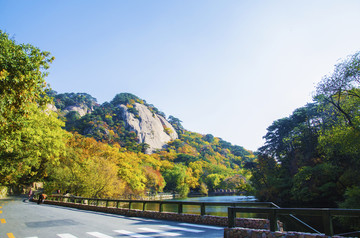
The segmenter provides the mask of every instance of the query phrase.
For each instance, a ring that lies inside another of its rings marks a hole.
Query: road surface
[[[143,238],[150,237],[223,237],[223,227],[210,226],[168,221],[143,218],[129,217],[118,215],[95,212],[55,206],[46,204],[39,205],[33,202],[29,202],[25,199],[15,198],[10,199],[0,199],[0,238],[50,238],[54,237],[59,238],[90,238],[135,237]]]

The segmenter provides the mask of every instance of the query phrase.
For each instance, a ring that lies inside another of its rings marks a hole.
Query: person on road
[[[28,199],[29,201],[32,200],[34,194],[31,188],[30,189],[28,195]]]
[[[28,198],[25,198],[24,197],[23,202],[28,202],[32,200],[34,195],[34,194],[31,188],[30,187],[28,194]]]
[[[42,193],[42,195],[41,193],[38,200],[38,204],[44,203],[45,199],[46,199],[47,195]]]

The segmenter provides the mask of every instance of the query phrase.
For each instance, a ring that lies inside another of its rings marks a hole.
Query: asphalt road
[[[12,199],[0,199],[0,238],[50,238],[54,237],[69,238],[81,238],[85,237],[98,238],[127,237],[206,237],[223,237],[223,227],[209,226],[143,218],[129,217],[118,215],[79,210],[71,208],[61,207],[45,204],[39,205],[20,198],[14,198]]]

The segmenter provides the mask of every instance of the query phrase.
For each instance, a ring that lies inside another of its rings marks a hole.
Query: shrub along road
[[[123,237],[206,237],[223,237],[223,227],[209,226],[150,219],[131,217],[80,210],[71,208],[61,207],[45,204],[38,205],[25,199],[15,198],[11,199],[0,199],[0,237],[13,238],[49,238],[53,237],[70,238],[94,237],[100,238]]]

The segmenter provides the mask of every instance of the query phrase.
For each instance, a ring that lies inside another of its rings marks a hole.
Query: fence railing
[[[276,231],[277,223],[277,217],[281,215],[294,215],[313,216],[317,216],[322,217],[322,220],[325,232],[326,235],[333,236],[334,234],[332,219],[333,216],[341,216],[360,217],[360,209],[341,209],[319,208],[284,208],[270,207],[266,208],[252,207],[228,207],[228,227],[230,228],[235,227],[235,223],[236,213],[250,213],[267,214],[270,222],[270,231]]]
[[[272,207],[275,205],[270,202],[206,202],[184,201],[160,200],[128,200],[106,199],[88,198],[78,197],[60,196],[54,195],[56,196],[48,196],[47,200],[64,202],[90,205],[108,207],[112,207],[119,208],[121,203],[128,203],[127,207],[129,210],[133,209],[133,204],[141,204],[142,210],[145,211],[147,207],[147,204],[158,204],[159,208],[158,212],[163,212],[163,205],[168,204],[172,204],[177,206],[177,213],[182,214],[184,206],[189,205],[199,206],[200,210],[200,215],[202,216],[206,215],[206,207],[213,206],[231,207],[242,206]]]
[[[200,207],[200,215],[202,216],[206,215],[206,208],[212,206],[228,207],[228,227],[235,227],[236,213],[266,214],[270,222],[270,231],[277,231],[277,224],[278,216],[287,215],[294,222],[311,231],[312,232],[321,233],[295,216],[295,215],[310,216],[317,216],[322,217],[322,219],[326,235],[334,235],[332,220],[332,216],[351,216],[360,217],[360,209],[334,209],[324,208],[320,209],[312,208],[282,208],[271,202],[206,202],[184,201],[162,200],[138,200],[124,199],[120,200],[116,199],[106,199],[90,198],[56,195],[52,195],[47,198],[48,200],[72,203],[106,207],[125,208],[130,210],[134,208],[133,204],[139,204],[143,211],[147,210],[147,204],[158,204],[158,212],[164,212],[163,208],[165,204],[171,204],[177,206],[176,211],[180,214],[184,213],[184,206],[191,205]]]

